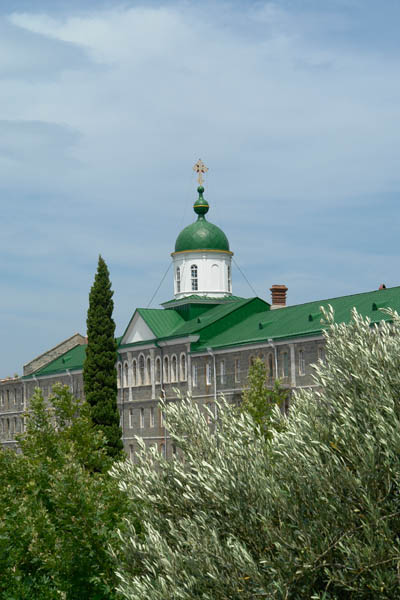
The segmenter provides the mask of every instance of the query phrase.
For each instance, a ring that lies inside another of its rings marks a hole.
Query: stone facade
[[[306,338],[274,343],[263,343],[203,353],[191,353],[187,343],[157,347],[153,344],[145,344],[121,351],[117,365],[118,381],[118,401],[125,452],[133,459],[137,448],[137,436],[142,438],[147,446],[154,445],[169,457],[175,453],[159,407],[159,399],[164,398],[168,401],[179,401],[177,392],[183,396],[188,393],[200,404],[213,409],[215,398],[223,394],[228,401],[238,403],[247,384],[249,366],[254,358],[259,357],[265,361],[268,378],[268,384],[272,386],[277,375],[284,387],[290,390],[313,386],[312,364],[324,357],[324,341],[321,336],[310,339]],[[0,380],[0,441],[7,446],[16,448],[15,434],[23,431],[23,414],[36,387],[40,388],[45,398],[49,396],[53,385],[59,382],[68,385],[74,395],[83,399],[83,385],[82,370],[51,376]]]

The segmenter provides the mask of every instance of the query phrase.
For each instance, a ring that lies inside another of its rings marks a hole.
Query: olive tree
[[[196,403],[189,398],[164,406],[171,436],[178,449],[178,458],[169,461],[143,445],[136,465],[126,462],[113,467],[112,472],[136,506],[143,528],[139,534],[133,524],[120,534],[123,555],[117,568],[120,592],[125,598],[142,600],[193,599],[211,600],[268,598],[273,599],[367,599],[399,597],[400,549],[400,317],[394,313],[386,313],[380,324],[372,324],[354,311],[351,324],[333,324],[333,314],[327,312],[326,363],[319,362],[315,369],[316,390],[303,390],[295,395],[285,427],[274,429],[268,448],[249,414],[238,414],[225,401],[220,402],[217,422],[210,428]]]

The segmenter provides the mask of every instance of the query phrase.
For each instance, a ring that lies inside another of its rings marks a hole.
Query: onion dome
[[[193,208],[198,217],[196,221],[182,230],[177,239],[175,245],[175,252],[179,252],[203,250],[212,250],[224,252],[230,252],[228,239],[224,233],[220,228],[206,220],[205,215],[209,209],[209,203],[203,198],[204,189],[201,185],[197,189],[199,196],[194,204]]]

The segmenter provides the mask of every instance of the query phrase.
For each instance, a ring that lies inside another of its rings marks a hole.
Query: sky
[[[89,292],[101,253],[109,268],[114,292],[116,332],[120,336],[135,309],[149,304],[171,262],[170,254],[180,230],[195,219],[192,210],[197,184],[192,167],[200,156],[208,167],[204,194],[211,206],[207,217],[226,232],[237,263],[251,284],[252,290],[237,268],[233,268],[233,293],[248,297],[257,295],[269,301],[271,284],[287,284],[289,305],[377,289],[382,282],[389,287],[400,285],[398,230],[400,190],[399,148],[400,132],[400,3],[396,0],[321,0],[143,2],[102,0],[2,0],[0,7],[0,336],[0,377],[21,373],[23,364],[77,332],[84,334]],[[171,269],[151,303],[152,308],[173,297]]]

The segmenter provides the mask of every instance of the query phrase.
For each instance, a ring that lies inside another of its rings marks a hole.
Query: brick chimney
[[[284,285],[273,285],[270,289],[272,297],[271,309],[276,309],[281,308],[286,306],[286,295],[288,288]]]

